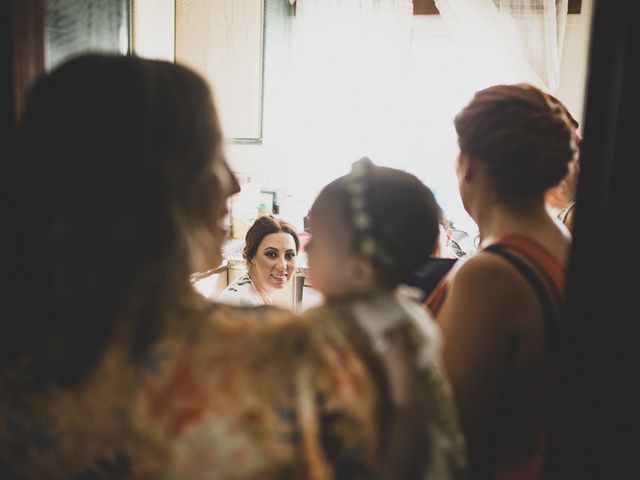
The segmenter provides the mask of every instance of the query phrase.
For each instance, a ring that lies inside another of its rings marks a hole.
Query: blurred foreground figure
[[[441,334],[430,314],[421,307],[422,291],[402,284],[403,280],[428,262],[438,239],[440,210],[430,189],[412,174],[396,169],[377,166],[365,157],[353,164],[352,171],[324,187],[311,207],[310,220],[313,236],[307,247],[313,285],[326,299],[325,305],[305,312],[304,317],[312,319],[314,325],[346,340],[357,349],[374,379],[377,393],[371,396],[380,421],[371,426],[377,430],[383,450],[379,458],[385,479],[421,480],[425,478],[448,480],[462,477],[465,465],[464,443],[459,428],[450,386],[441,366]]]
[[[214,304],[191,288],[190,274],[220,265],[228,197],[239,188],[224,159],[221,131],[206,83],[192,71],[170,63],[127,57],[89,55],[75,58],[43,77],[32,90],[19,131],[16,154],[3,173],[12,185],[8,192],[16,207],[6,229],[17,236],[15,251],[5,252],[6,270],[12,281],[5,299],[6,316],[0,341],[0,477],[4,479],[190,479],[371,479],[379,476],[380,439],[376,436],[376,388],[357,352],[344,341],[315,330],[310,322],[270,306],[251,309]]]

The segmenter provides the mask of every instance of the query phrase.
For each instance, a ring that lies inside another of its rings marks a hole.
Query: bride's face
[[[282,231],[281,232],[273,233],[267,235],[263,238],[258,247],[255,255],[250,261],[249,270],[258,287],[263,291],[268,294],[277,289],[282,289],[292,277],[295,271],[296,261],[296,244],[291,234]]]

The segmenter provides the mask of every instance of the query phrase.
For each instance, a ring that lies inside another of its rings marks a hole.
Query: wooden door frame
[[[10,136],[23,110],[27,93],[35,81],[45,70],[45,0],[0,0],[0,104],[1,108],[0,129],[2,137]]]
[[[436,8],[435,0],[413,0],[413,15],[440,15],[437,6]],[[568,0],[568,14],[579,14],[581,11],[581,6],[582,0]]]

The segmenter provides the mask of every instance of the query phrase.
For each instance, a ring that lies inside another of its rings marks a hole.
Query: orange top
[[[562,299],[565,292],[566,270],[564,266],[544,247],[537,242],[527,237],[517,234],[509,234],[500,237],[490,244],[485,246],[484,248],[495,245],[502,245],[513,248],[527,257],[545,272]],[[442,280],[425,301],[425,305],[435,316],[440,309],[446,295],[448,285],[455,271],[455,267]]]
[[[490,478],[498,480],[537,480],[542,478],[543,468],[548,437],[550,406],[553,389],[553,350],[549,348],[536,364],[525,371],[516,372],[512,371],[508,374],[500,401],[499,415],[496,420],[492,441],[494,447],[495,457],[491,460],[492,468]],[[521,235],[511,234],[499,238],[482,249],[495,245],[508,247],[523,257],[533,270],[537,270],[546,285],[556,292],[553,296],[560,301],[564,300],[566,268],[545,248],[535,241]],[[435,315],[442,306],[450,280],[456,272],[451,272],[440,283],[426,301],[425,304]]]

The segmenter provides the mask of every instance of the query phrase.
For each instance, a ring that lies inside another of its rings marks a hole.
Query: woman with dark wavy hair
[[[14,281],[7,300],[16,314],[5,326],[0,342],[0,469],[2,478],[136,478],[156,469],[170,444],[166,430],[152,431],[144,420],[148,413],[136,411],[135,402],[147,396],[142,388],[157,346],[170,340],[179,345],[178,323],[184,328],[206,318],[205,309],[190,284],[189,274],[221,263],[221,245],[226,235],[227,197],[240,190],[224,159],[221,130],[207,84],[189,69],[165,62],[104,55],[88,55],[74,58],[41,78],[31,92],[17,133],[15,159],[3,172],[11,182],[11,194],[17,206],[10,223],[18,241],[9,263]],[[167,406],[175,402],[166,395]]]
[[[191,287],[190,274],[220,265],[228,197],[239,188],[224,159],[222,134],[205,80],[187,68],[166,62],[105,55],[86,55],[73,59],[40,78],[31,94],[19,128],[16,155],[4,168],[14,215],[4,219],[6,231],[16,235],[15,249],[5,251],[5,274],[13,281],[5,289],[3,330],[0,340],[0,477],[4,480],[44,479],[265,480],[306,478],[317,480],[377,478],[380,453],[376,413],[380,399],[363,361],[345,339],[318,331],[311,322],[280,309],[265,306],[249,309],[212,303]]]
[[[479,226],[480,246],[478,253],[458,265],[426,301],[444,332],[444,363],[451,380],[467,442],[471,477],[498,479],[518,478],[539,479],[542,474],[553,392],[553,375],[562,322],[565,275],[570,241],[569,234],[556,223],[545,208],[545,192],[565,177],[569,163],[577,156],[575,131],[565,110],[550,96],[530,85],[499,85],[477,92],[471,101],[455,118],[460,152],[456,165],[460,193],[465,209]]]

